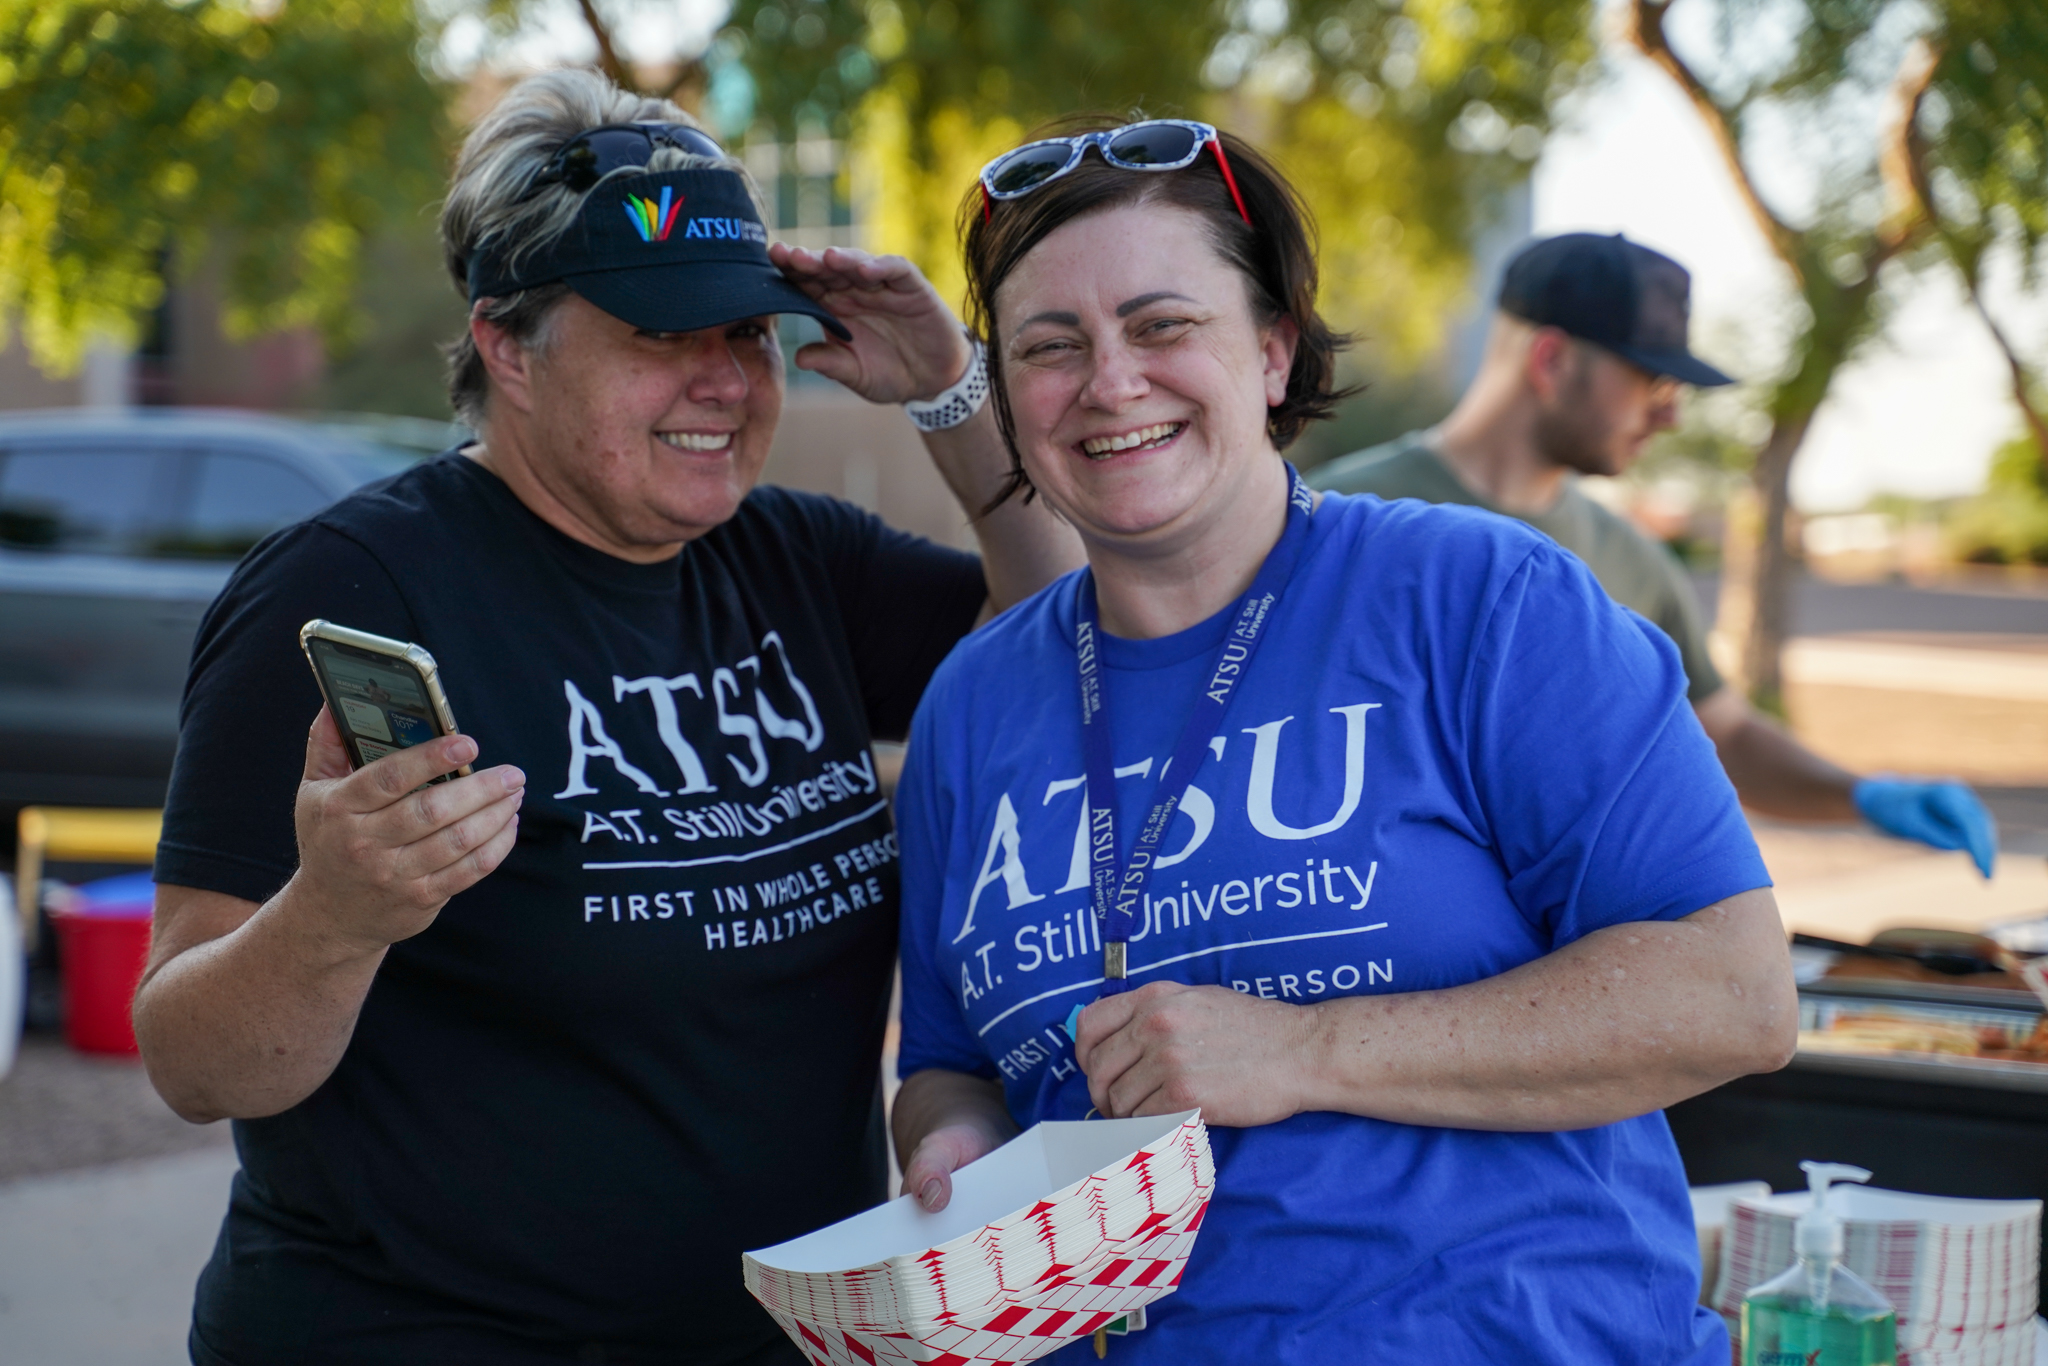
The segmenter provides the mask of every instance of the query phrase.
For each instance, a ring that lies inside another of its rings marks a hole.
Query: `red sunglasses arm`
[[[1253,226],[1219,137],[1209,139],[1209,145],[1213,150],[1224,179],[1239,213],[1248,226]]]

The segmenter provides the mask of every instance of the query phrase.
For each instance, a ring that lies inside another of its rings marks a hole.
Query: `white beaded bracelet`
[[[923,432],[934,432],[958,426],[971,418],[982,408],[989,394],[989,381],[985,348],[982,342],[970,337],[973,350],[967,371],[955,384],[930,401],[910,401],[903,405],[911,421]]]

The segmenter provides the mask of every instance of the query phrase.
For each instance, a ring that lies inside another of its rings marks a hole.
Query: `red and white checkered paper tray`
[[[1041,1123],[955,1175],[949,1208],[930,1215],[909,1195],[792,1242],[745,1254],[745,1284],[812,1361],[839,1366],[914,1363],[987,1366],[1033,1360],[1176,1289],[1214,1187],[1213,1161],[1199,1111],[1132,1120]]]
[[[1985,1200],[1927,1196],[1840,1183],[1829,1192],[1830,1208],[1843,1217],[1845,1264],[1887,1298],[1897,1310],[1899,1362],[1907,1366],[2034,1366],[2042,1201],[2036,1200]],[[1810,1192],[1737,1200],[1731,1209],[1713,1307],[1732,1319],[1739,1314],[1744,1293],[1793,1265],[1795,1221],[1810,1205]]]

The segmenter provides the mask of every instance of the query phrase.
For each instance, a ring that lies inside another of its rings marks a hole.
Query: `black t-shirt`
[[[458,724],[480,744],[479,765],[513,761],[529,775],[518,843],[507,862],[384,960],[343,1060],[313,1096],[278,1116],[235,1124],[243,1170],[197,1300],[192,1350],[201,1363],[728,1362],[801,1360],[743,1288],[740,1255],[859,1211],[885,1196],[878,1067],[897,929],[895,841],[869,753],[871,735],[901,736],[929,675],[979,610],[984,584],[974,557],[895,532],[856,507],[769,487],[667,563],[629,564],[549,528],[476,462],[448,454],[344,501],[253,551],[206,617],[197,644],[156,874],[159,881],[265,901],[296,869],[292,808],[318,692],[295,635],[310,617],[419,643],[435,655]]]

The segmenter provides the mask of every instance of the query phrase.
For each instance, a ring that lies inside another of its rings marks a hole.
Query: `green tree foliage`
[[[1474,228],[1540,151],[1558,98],[1578,81],[1594,57],[1589,0],[1240,0],[1191,6],[1160,0],[786,0],[739,0],[710,57],[713,98],[743,70],[757,115],[786,138],[813,127],[853,138],[882,182],[874,216],[883,244],[911,255],[945,286],[958,284],[954,215],[982,162],[1048,119],[1082,110],[1201,116],[1240,131],[1274,154],[1306,194],[1322,225],[1326,308],[1386,353],[1411,359],[1434,348],[1465,294]]]
[[[445,98],[416,62],[421,36],[411,0],[289,0],[269,5],[218,0],[0,0],[0,316],[16,318],[34,357],[48,369],[68,369],[96,333],[132,340],[139,318],[161,298],[166,269],[189,268],[218,251],[226,268],[228,327],[237,334],[310,323],[342,336],[352,327],[352,295],[362,242],[393,215],[416,215],[437,194],[445,143]]]
[[[1985,492],[1954,509],[1946,528],[1951,548],[1962,559],[1984,563],[2028,563],[2048,565],[2048,475],[2031,435],[2015,437],[1995,451]]]
[[[1803,306],[1787,362],[1764,405],[1772,426],[1754,461],[1755,546],[1729,560],[1742,566],[1747,581],[1724,586],[1722,628],[1742,644],[1742,676],[1754,700],[1769,709],[1780,704],[1790,562],[1785,532],[1791,466],[1835,375],[1885,324],[1883,280],[1900,270],[1949,264],[1979,301],[1983,255],[1997,240],[2012,244],[2031,275],[2048,216],[2048,16],[2038,0],[1628,0],[1628,38],[1678,84],[1714,137],[1761,233],[1791,275]],[[1813,188],[1809,203],[1772,203],[1755,168],[1761,129],[1798,151]],[[2016,398],[2029,397],[2026,368],[1994,325],[2012,363]],[[1676,44],[1669,27],[1676,11],[1693,18],[1689,44]],[[2030,408],[2034,428],[2048,445],[2048,430]]]
[[[1984,275],[1987,254],[2001,244],[2017,252],[2023,284],[2039,284],[2040,246],[2048,231],[2048,7],[2028,0],[1958,0],[1948,6],[1940,32],[1930,38],[1938,63],[1937,75],[1916,125],[1906,168],[1915,196],[1946,256],[1960,274],[1972,300],[2007,360],[2014,399],[2025,417],[2036,461],[2048,468],[2048,406],[2042,402],[2036,368],[2022,356],[1987,304]]]

